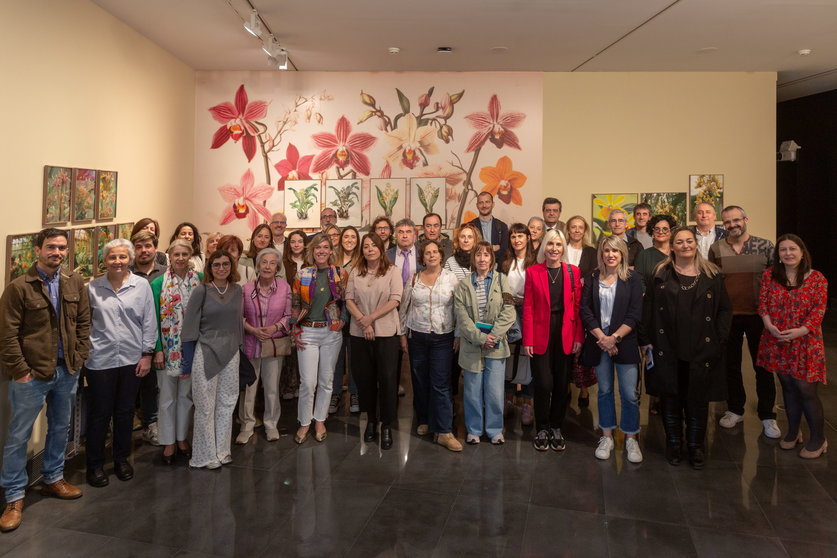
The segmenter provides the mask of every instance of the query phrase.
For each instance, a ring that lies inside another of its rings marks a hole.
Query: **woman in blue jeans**
[[[423,243],[419,251],[418,262],[424,266],[423,270],[414,274],[404,287],[400,309],[402,350],[409,355],[412,373],[413,403],[418,424],[417,434],[422,436],[432,432],[437,443],[452,451],[462,451],[462,445],[452,433],[453,408],[450,390],[450,371],[453,353],[460,340],[455,338],[454,293],[458,280],[453,272],[442,268],[444,253],[440,243],[434,240],[429,240]]]
[[[640,463],[643,458],[637,440],[639,429],[639,368],[640,356],[636,332],[642,313],[642,283],[638,274],[628,268],[628,255],[627,244],[618,237],[610,236],[600,241],[598,253],[598,267],[584,284],[580,315],[586,334],[580,361],[582,365],[595,367],[598,384],[599,425],[603,434],[594,455],[599,459],[608,459],[614,447],[613,430],[617,427],[614,396],[614,368],[618,378],[621,401],[621,414],[620,427],[626,438],[625,446],[628,460],[633,463]]]

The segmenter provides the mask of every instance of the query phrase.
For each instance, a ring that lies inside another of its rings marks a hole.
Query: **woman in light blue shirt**
[[[132,430],[135,402],[141,378],[149,373],[157,337],[157,327],[152,292],[148,281],[131,273],[129,269],[134,257],[134,247],[127,239],[115,239],[104,246],[103,253],[107,271],[105,275],[92,280],[88,286],[91,314],[90,353],[83,369],[87,379],[89,397],[86,439],[87,481],[93,487],[104,487],[110,482],[104,472],[105,440],[109,422],[113,419],[113,456],[115,473],[120,480],[126,481],[133,478],[133,468],[128,462],[132,446]]]

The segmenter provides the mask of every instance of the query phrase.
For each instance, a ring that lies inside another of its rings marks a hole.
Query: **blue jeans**
[[[639,407],[639,379],[638,366],[634,364],[624,364],[614,363],[612,358],[607,352],[602,351],[600,363],[595,368],[598,384],[598,399],[599,427],[605,430],[612,430],[616,428],[616,417],[614,393],[614,366],[618,377],[621,402],[621,430],[626,434],[636,434],[640,430]]]
[[[48,429],[45,443],[42,473],[45,483],[52,483],[63,479],[65,456],[73,407],[78,385],[78,375],[71,375],[64,365],[57,367],[53,376],[48,382],[35,379],[25,383],[10,381],[8,394],[11,414],[7,437],[5,443],[3,464],[0,482],[5,491],[6,502],[10,503],[24,498],[28,477],[26,472],[27,454],[27,444],[31,436],[34,423],[45,403]]]
[[[505,359],[499,359],[483,358],[485,368],[479,373],[463,370],[464,380],[464,392],[463,397],[465,426],[468,434],[480,436],[484,433],[490,438],[502,433],[503,429],[503,400],[505,376]]]
[[[338,395],[342,393],[342,386],[344,373],[348,374],[349,378],[349,393],[356,395],[358,392],[356,383],[349,367],[347,363],[351,358],[349,351],[350,346],[349,335],[344,333],[342,339],[342,344],[335,367],[332,389],[332,395]]]
[[[454,338],[453,332],[445,334],[424,333],[412,331],[408,338],[413,390],[413,403],[418,425],[427,424],[432,433],[452,433],[453,409],[450,388],[450,369]]]

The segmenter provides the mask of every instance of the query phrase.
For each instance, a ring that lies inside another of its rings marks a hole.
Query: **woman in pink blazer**
[[[566,445],[560,430],[566,411],[568,399],[567,387],[572,360],[569,355],[579,352],[583,341],[583,330],[579,314],[582,286],[580,269],[566,262],[566,239],[561,231],[551,230],[544,235],[538,254],[538,263],[528,268],[526,272],[523,317],[522,315],[523,353],[532,357],[532,369],[534,385],[534,406],[537,433],[533,443],[536,450],[545,451],[551,447],[555,451],[563,451]]]

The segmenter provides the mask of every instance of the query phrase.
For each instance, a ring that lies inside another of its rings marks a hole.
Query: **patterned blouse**
[[[445,334],[455,330],[454,304],[454,290],[459,280],[454,273],[446,269],[442,269],[434,285],[428,286],[423,283],[419,274],[414,274],[412,279],[405,285],[400,312],[402,325],[402,331],[410,330],[423,333]]]

